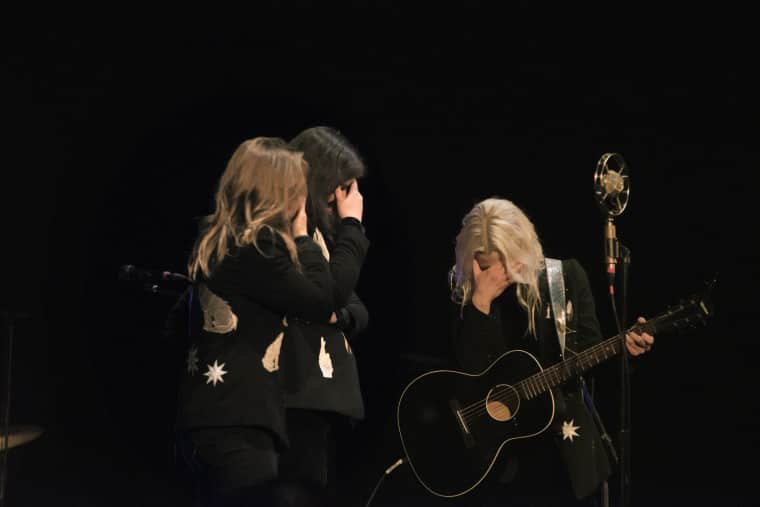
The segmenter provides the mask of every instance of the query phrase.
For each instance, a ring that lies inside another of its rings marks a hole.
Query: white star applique
[[[212,383],[215,388],[217,382],[224,382],[222,376],[229,372],[222,370],[226,363],[223,363],[219,366],[216,359],[213,365],[207,365],[209,370],[204,375],[208,377],[207,384]]]
[[[198,348],[192,345],[188,351],[187,359],[186,357],[187,370],[190,375],[194,375],[199,370],[198,365],[199,360],[198,355]]]
[[[574,419],[569,422],[563,422],[562,431],[563,436],[563,440],[568,439],[573,443],[573,437],[577,437],[581,436],[575,431],[581,427],[579,426],[574,426]]]

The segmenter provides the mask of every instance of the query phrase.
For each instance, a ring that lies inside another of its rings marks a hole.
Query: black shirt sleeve
[[[335,307],[333,296],[333,283],[328,265],[319,247],[307,236],[298,237],[295,241],[301,266],[300,271],[292,262],[285,243],[278,235],[273,238],[267,232],[259,236],[258,246],[248,245],[238,250],[231,258],[225,273],[228,280],[240,286],[240,293],[277,312],[307,320],[327,322]]]
[[[368,327],[369,315],[366,307],[354,291],[352,292],[345,306],[336,313],[337,321],[338,326],[346,333],[349,338],[354,338]]]
[[[346,305],[357,284],[363,262],[369,246],[369,241],[365,235],[363,226],[358,220],[349,217],[343,219],[337,231],[336,240],[330,254],[330,269],[334,283],[333,290],[333,297],[336,307],[341,308]]]

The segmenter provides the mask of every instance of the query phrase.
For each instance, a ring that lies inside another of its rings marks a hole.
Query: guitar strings
[[[488,412],[487,402],[489,399],[493,401],[507,401],[508,405],[520,399],[519,390],[521,388],[523,393],[530,393],[529,389],[535,391],[540,394],[550,387],[554,381],[553,375],[561,384],[560,370],[563,368],[573,370],[569,363],[574,362],[583,366],[583,356],[587,354],[590,356],[601,349],[605,349],[609,342],[613,342],[619,337],[614,337],[609,341],[602,342],[592,347],[577,357],[568,362],[562,363],[568,366],[555,365],[523,380],[514,387],[512,386],[499,392],[492,396],[474,403],[459,411],[465,421],[470,421],[473,417],[477,417]],[[588,363],[592,366],[599,363],[598,358],[596,364]],[[532,379],[533,385],[529,385]]]
[[[613,347],[612,356],[618,352],[614,349],[617,336],[589,348],[569,361],[548,368],[522,381],[515,386],[511,386],[496,393],[488,398],[470,405],[461,410],[460,414],[465,422],[471,421],[475,417],[488,413],[487,401],[506,401],[510,405],[521,398],[518,389],[527,394],[524,398],[531,399],[527,396],[541,394],[549,388],[562,382],[559,370],[564,369],[570,372],[579,365],[583,367],[587,359],[589,367],[597,365],[607,359],[608,345]],[[594,355],[595,363],[591,358],[591,354],[595,354],[600,350],[604,350],[605,354],[601,361]],[[533,385],[529,384],[532,379]],[[557,382],[553,383],[556,377]],[[531,393],[532,389],[536,394]]]
[[[593,367],[619,353],[618,347],[622,348],[622,337],[618,335],[590,347],[571,359],[545,369],[523,380],[514,386],[510,386],[490,397],[494,401],[506,401],[507,406],[521,399],[519,389],[524,393],[528,393],[529,381],[533,380],[534,385],[529,387],[539,395],[562,382],[560,370],[564,368],[572,371],[573,367],[580,365],[583,369],[585,357],[589,360],[588,367]],[[639,333],[645,332],[649,333],[656,332],[657,326],[660,322],[670,320],[684,309],[682,308],[678,311],[656,317],[643,324],[635,324],[626,330],[626,334],[634,330]],[[467,422],[488,412],[487,402],[489,398],[484,398],[458,411],[463,420]],[[606,352],[601,361],[596,357],[596,353],[602,351]],[[551,384],[554,380],[551,376],[552,372],[558,380],[557,384]],[[608,358],[607,354],[608,347],[612,347],[612,353]]]
[[[620,352],[614,348],[621,340],[621,336],[615,336],[590,347],[570,360],[583,366],[583,358],[589,356],[589,360],[593,354],[596,363],[589,362],[589,367],[597,365],[608,358],[606,354],[601,362],[596,357],[596,353],[606,349],[610,346],[613,347],[612,356]],[[546,374],[554,373],[561,383],[559,372],[562,364],[567,364],[570,362],[564,362],[550,367],[518,383],[517,387],[510,389],[508,397],[493,396],[492,399],[496,401],[508,400],[514,403],[515,399],[512,391],[522,387],[524,393],[528,392],[526,388],[530,380],[534,378],[539,381],[546,380]],[[488,398],[477,401],[459,411],[463,418],[475,417],[487,412],[487,407],[486,403]],[[637,324],[628,329],[627,332],[635,330],[639,332],[651,332],[655,330],[657,324],[661,318],[654,318],[643,324]],[[539,388],[539,394],[551,386],[545,382],[537,384]],[[519,392],[516,399],[520,399]],[[550,382],[554,380],[549,377]]]
[[[523,380],[514,386],[508,386],[493,396],[485,398],[469,405],[458,411],[463,420],[467,422],[488,412],[487,401],[506,402],[507,406],[521,399],[519,392],[520,387],[523,393],[529,393],[529,388],[540,394],[553,386],[552,374],[561,381],[560,369],[572,369],[571,362],[582,367],[586,356],[589,360],[589,367],[597,365],[608,358],[606,354],[601,362],[595,356],[597,352],[613,347],[612,355],[618,354],[616,347],[622,339],[618,336],[609,339],[592,346],[568,361],[547,368]],[[592,354],[597,362],[591,363]],[[535,386],[528,387],[531,379]]]

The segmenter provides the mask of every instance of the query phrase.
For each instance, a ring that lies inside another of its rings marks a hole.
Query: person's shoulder
[[[565,276],[565,280],[574,285],[582,284],[587,286],[589,277],[587,270],[584,266],[578,259],[573,257],[574,258],[567,258],[562,260],[563,269]]]
[[[569,257],[571,258],[566,258],[562,259],[562,265],[565,270],[578,271],[585,271],[585,269],[578,259],[574,257]]]
[[[249,269],[258,265],[267,266],[284,258],[290,259],[285,243],[280,234],[275,231],[268,228],[263,228],[258,232],[255,243],[252,241],[246,241],[239,245],[234,244],[230,245],[229,249],[224,259],[221,263],[215,270],[217,275],[221,272],[226,272],[231,269],[234,273],[242,269]]]
[[[274,229],[269,227],[263,227],[257,232],[255,241],[248,241],[236,247],[236,251],[240,256],[247,257],[251,256],[269,258],[277,256],[277,254],[287,250],[284,239],[281,234]]]

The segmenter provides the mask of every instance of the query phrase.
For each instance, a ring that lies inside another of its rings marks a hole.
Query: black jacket
[[[345,260],[337,254],[341,251],[342,231],[347,221],[362,227],[358,222],[351,219],[345,219],[338,227],[335,242],[332,237],[325,238],[325,247],[329,252],[330,270],[338,286],[351,288],[351,293],[336,295],[337,324],[330,324],[326,321],[309,321],[302,319],[295,319],[286,331],[286,346],[284,353],[295,366],[288,371],[294,374],[286,378],[286,406],[290,408],[309,409],[339,414],[362,420],[364,416],[364,406],[356,360],[350,341],[367,326],[368,313],[364,305],[353,290],[360,272],[346,269]],[[368,248],[368,240],[363,246]]]
[[[308,237],[297,238],[296,243],[301,267],[300,271],[293,265],[282,239],[262,231],[259,238],[259,250],[251,245],[234,250],[214,269],[211,276],[196,283],[192,294],[189,344],[179,387],[179,407],[177,424],[180,429],[227,426],[258,426],[269,430],[286,446],[284,383],[295,367],[285,350],[287,346],[285,335],[291,323],[300,320],[326,322],[336,307],[336,300],[350,293],[366,252],[367,241],[360,226],[347,222],[342,229],[335,253],[342,270],[342,277],[334,277],[319,247]]]

